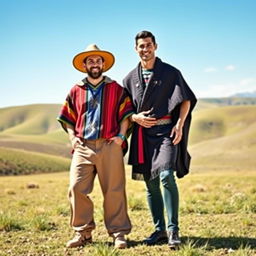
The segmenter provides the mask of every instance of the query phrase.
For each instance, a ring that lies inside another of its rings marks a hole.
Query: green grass
[[[70,160],[66,158],[56,156],[52,156],[47,154],[38,153],[4,148],[0,148],[0,175],[15,175],[26,174],[37,173],[56,172],[65,170],[69,170]]]
[[[182,179],[177,180],[180,191],[180,229],[182,241],[182,245],[178,251],[170,251],[166,244],[148,247],[140,242],[153,231],[153,227],[145,196],[146,195],[144,183],[130,180],[130,168],[127,168],[127,192],[129,213],[134,230],[128,235],[128,248],[124,250],[115,250],[104,226],[102,206],[102,196],[98,181],[96,180],[94,190],[91,197],[95,204],[95,219],[97,226],[93,233],[93,243],[83,248],[65,250],[65,243],[73,236],[73,232],[69,225],[69,206],[67,198],[68,180],[68,172],[22,176],[10,176],[0,177],[0,255],[85,255],[128,256],[147,255],[210,256],[216,256],[229,254],[237,256],[241,255],[256,256],[256,214],[255,210],[256,194],[256,172],[218,172],[192,173]],[[27,184],[37,184],[38,188],[28,189]]]
[[[19,220],[19,216],[18,218],[15,218],[10,215],[2,213],[0,213],[0,231],[6,231],[6,232],[18,230],[22,230],[23,229],[23,225],[22,224]]]

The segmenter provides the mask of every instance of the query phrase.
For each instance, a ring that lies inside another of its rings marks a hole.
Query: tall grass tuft
[[[24,228],[20,221],[17,219],[13,217],[8,214],[6,214],[0,213],[0,231],[7,231],[7,232],[15,230],[20,230],[24,229]]]
[[[119,250],[118,252],[118,250],[114,248],[109,246],[109,245],[102,243],[100,243],[96,245],[93,252],[92,256],[119,256],[121,255]]]
[[[57,215],[64,216],[64,217],[69,216],[70,212],[70,207],[69,207],[65,205],[61,205],[57,207],[56,210]]]
[[[36,216],[31,220],[30,225],[34,230],[41,231],[48,231],[54,229],[56,229],[56,227],[55,223],[49,221],[48,217],[44,215],[40,215]]]
[[[135,196],[130,196],[128,199],[128,205],[130,210],[133,211],[144,210],[146,208],[145,205],[144,201],[140,198],[134,197]]]
[[[180,256],[206,256],[207,254],[206,250],[207,246],[207,244],[201,247],[197,246],[195,242],[189,240],[181,246],[177,252],[177,255],[175,252],[175,255]]]
[[[252,256],[254,255],[253,251],[252,251],[250,246],[246,245],[247,246],[242,245],[237,249],[239,250],[236,250],[233,254],[233,256]]]

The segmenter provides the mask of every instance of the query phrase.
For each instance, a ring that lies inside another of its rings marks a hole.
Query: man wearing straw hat
[[[108,77],[101,74],[110,69],[114,63],[114,56],[109,52],[100,50],[96,45],[89,45],[85,51],[75,56],[73,60],[73,64],[76,69],[84,73],[87,73],[87,77],[72,87],[69,93],[57,119],[68,134],[73,148],[73,155],[70,170],[70,175],[69,198],[71,206],[71,225],[75,231],[75,237],[67,243],[67,247],[77,247],[92,242],[92,230],[96,228],[93,215],[93,203],[89,196],[93,189],[93,185],[96,174],[98,174],[99,182],[103,193],[104,201],[103,205],[105,225],[109,234],[114,240],[114,244],[116,248],[123,248],[128,247],[124,236],[129,233],[131,229],[131,224],[127,212],[127,204],[125,188],[125,178],[123,158],[123,153],[126,142],[126,131],[129,125],[128,118],[132,113],[132,105],[129,97],[125,96],[123,89],[119,84]]]

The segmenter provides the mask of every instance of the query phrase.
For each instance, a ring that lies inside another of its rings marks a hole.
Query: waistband
[[[157,121],[156,125],[164,125],[172,123],[171,122],[171,115],[167,115],[161,118],[157,119]]]
[[[83,145],[90,144],[100,144],[105,142],[107,140],[103,138],[93,139],[88,139],[80,138],[83,143]]]

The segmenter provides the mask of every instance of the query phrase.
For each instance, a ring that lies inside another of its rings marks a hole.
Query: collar
[[[107,84],[114,82],[115,81],[110,78],[106,76],[104,76],[104,79],[99,83],[102,84],[100,83],[105,82]],[[85,77],[84,79],[76,83],[76,85],[77,85],[81,87],[85,85],[86,83],[87,85],[87,80]]]

